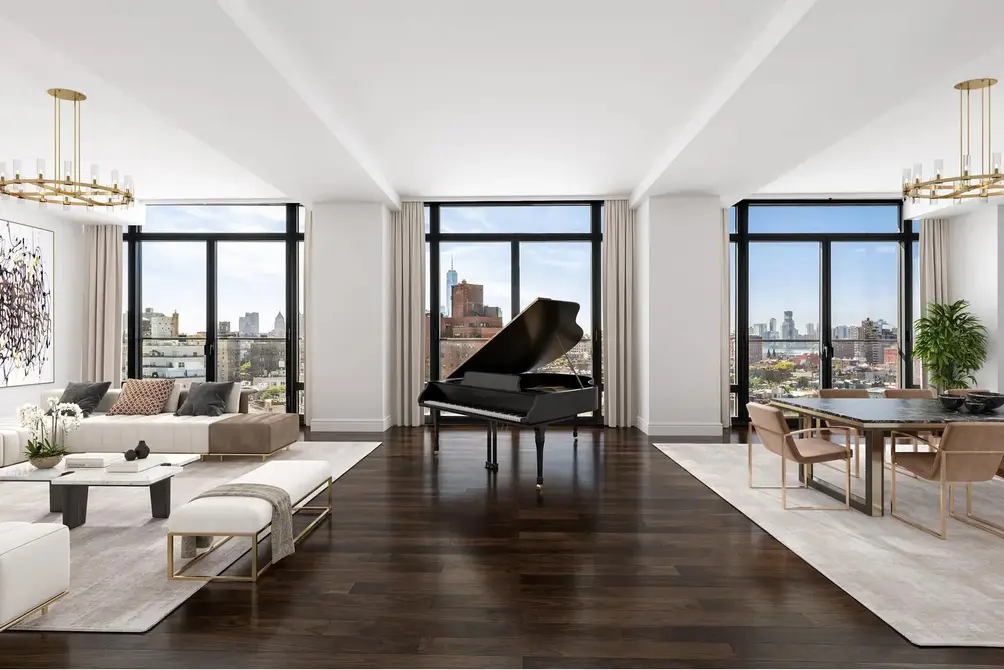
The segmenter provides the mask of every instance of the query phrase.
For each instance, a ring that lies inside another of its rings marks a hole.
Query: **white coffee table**
[[[62,491],[52,487],[51,482],[73,471],[66,469],[63,462],[51,469],[38,469],[27,461],[9,466],[0,468],[0,482],[35,482],[49,484],[50,512],[57,513],[62,512]]]
[[[90,487],[114,487],[118,486],[147,487],[150,491],[152,518],[169,518],[171,506],[171,478],[183,471],[182,467],[174,465],[163,465],[135,473],[110,473],[105,470],[96,468],[79,470],[52,479],[50,486],[58,489],[61,494],[61,506],[64,525],[71,529],[78,527],[86,522],[88,492]]]

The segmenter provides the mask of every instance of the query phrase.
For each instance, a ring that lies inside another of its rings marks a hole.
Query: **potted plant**
[[[57,466],[66,454],[65,439],[67,434],[78,428],[83,417],[83,412],[76,403],[60,403],[54,398],[50,398],[47,411],[43,411],[38,405],[26,404],[19,409],[19,420],[21,425],[29,430],[30,437],[25,448],[25,453],[33,466],[40,469],[48,469]]]
[[[969,388],[977,383],[973,374],[981,369],[987,357],[987,330],[976,316],[968,311],[969,303],[963,299],[950,304],[934,302],[928,304],[926,314],[915,322],[914,354],[923,361],[930,383],[941,392],[947,389],[960,388]]]

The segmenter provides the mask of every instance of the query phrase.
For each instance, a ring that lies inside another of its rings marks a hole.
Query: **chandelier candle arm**
[[[954,87],[959,91],[959,170],[957,175],[945,175],[944,170],[944,161],[938,158],[934,162],[934,178],[924,179],[922,163],[915,163],[913,169],[907,168],[903,170],[903,194],[905,198],[936,200],[958,200],[1004,196],[1004,177],[1001,173],[1001,152],[993,152],[992,137],[992,124],[991,89],[998,81],[992,78],[979,78],[961,82]],[[972,104],[974,91],[978,91],[979,119],[979,167],[975,169],[971,147],[973,136],[973,115]]]
[[[37,177],[21,177],[21,159],[13,159],[13,175],[7,175],[5,162],[0,162],[0,197],[37,202],[41,205],[48,204],[59,204],[66,208],[74,206],[109,208],[131,206],[135,203],[134,189],[131,177],[127,175],[124,185],[120,187],[118,183],[118,170],[112,171],[112,184],[101,184],[97,165],[91,165],[90,181],[83,181],[81,171],[82,160],[81,143],[81,103],[87,99],[84,94],[68,89],[54,88],[47,91],[53,98],[53,161],[51,174],[46,174],[46,160],[37,159]],[[72,103],[72,158],[59,163],[62,156],[62,120],[61,109],[63,101]]]

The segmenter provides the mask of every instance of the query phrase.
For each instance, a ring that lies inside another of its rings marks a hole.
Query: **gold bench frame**
[[[258,563],[258,546],[261,534],[270,528],[271,522],[254,533],[232,533],[224,536],[205,551],[191,559],[175,571],[175,538],[206,536],[205,533],[177,533],[169,532],[167,536],[167,569],[168,579],[177,580],[257,582],[258,578],[273,564],[271,558],[260,569]],[[238,537],[246,537],[251,539],[251,573],[247,575],[205,575],[183,574],[186,569],[217,550],[229,541]],[[294,545],[297,544],[326,518],[330,516],[332,507],[332,479],[329,475],[323,483],[313,489],[293,504],[293,516],[302,511],[319,512],[316,518],[294,538]],[[327,507],[308,506],[303,503],[322,493],[327,488]]]
[[[31,609],[5,624],[0,625],[0,632],[6,631],[20,623],[35,613],[47,614],[49,606],[69,593],[69,589],[64,591],[54,596],[43,603]]]

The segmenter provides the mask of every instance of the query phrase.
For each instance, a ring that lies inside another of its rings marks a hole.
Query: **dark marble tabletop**
[[[964,421],[993,422],[1004,421],[1004,409],[982,414],[970,414],[965,408],[955,411],[946,410],[937,398],[899,399],[880,398],[870,399],[826,398],[783,398],[772,401],[776,404],[793,408],[803,408],[865,424],[904,424],[913,423],[934,424]]]

